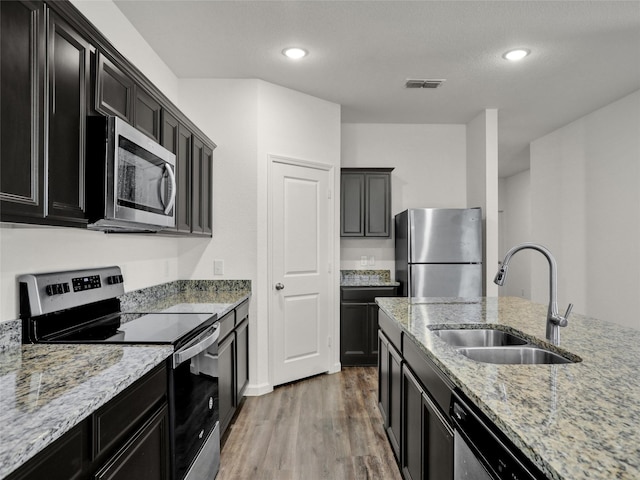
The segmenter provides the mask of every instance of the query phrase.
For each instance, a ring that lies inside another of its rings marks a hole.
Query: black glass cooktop
[[[116,314],[93,321],[70,330],[49,336],[45,341],[64,343],[74,342],[81,343],[112,343],[155,344],[174,344],[181,343],[196,335],[213,323],[216,319],[215,315],[207,314],[200,314],[154,313],[152,314]]]

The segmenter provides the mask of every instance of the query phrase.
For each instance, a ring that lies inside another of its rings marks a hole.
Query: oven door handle
[[[213,328],[212,334],[207,336],[195,345],[189,347],[174,353],[173,358],[173,369],[185,361],[190,359],[196,356],[214,344],[218,340],[220,333],[219,324],[216,324]]]

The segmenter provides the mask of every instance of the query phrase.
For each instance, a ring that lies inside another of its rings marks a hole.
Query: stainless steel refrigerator
[[[396,280],[400,282],[402,295],[413,297],[471,297],[482,296],[483,283],[482,266],[482,212],[480,208],[458,209],[421,208],[407,210],[395,215],[395,248]]]

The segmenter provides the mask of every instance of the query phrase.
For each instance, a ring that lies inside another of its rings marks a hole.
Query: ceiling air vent
[[[446,80],[442,79],[408,79],[405,84],[405,88],[427,88],[432,89],[437,88]]]

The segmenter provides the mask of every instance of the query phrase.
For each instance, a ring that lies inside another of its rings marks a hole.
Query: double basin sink
[[[467,329],[445,329],[433,330],[434,334],[438,336],[446,343],[456,348],[459,353],[477,362],[499,364],[556,364],[575,363],[575,361],[543,347],[532,344],[525,338],[512,333],[493,328]]]

